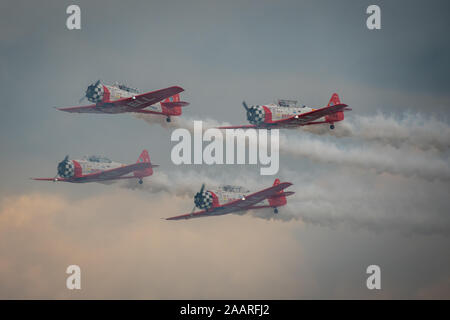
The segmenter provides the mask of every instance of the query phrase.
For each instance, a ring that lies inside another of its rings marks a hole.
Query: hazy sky
[[[447,1],[47,1],[6,1],[0,3],[0,93],[2,97],[0,136],[0,298],[421,298],[450,298],[450,220],[449,216],[450,158],[450,84],[449,5]],[[174,166],[170,160],[170,133],[173,128],[192,125],[193,119],[238,124],[246,123],[242,100],[254,105],[272,102],[278,98],[296,99],[309,106],[325,106],[334,91],[353,109],[331,134],[325,127],[283,132],[279,178],[293,182],[296,193],[275,219],[271,211],[178,222],[166,221],[159,218],[185,213],[192,209],[192,196],[205,180],[208,184],[237,183],[255,190],[270,185],[275,177],[260,176],[258,166]],[[181,119],[168,127],[153,118],[139,119],[132,115],[81,115],[62,113],[52,108],[77,105],[87,86],[98,79],[109,82],[121,81],[147,92],[175,84],[183,87],[182,99],[190,102]],[[152,161],[162,166],[140,186],[130,183],[110,185],[38,183],[27,178],[55,176],[57,163],[67,154],[75,158],[88,154],[103,154],[122,163],[134,162],[143,148],[148,148]],[[82,291],[70,293],[65,287],[65,267],[76,263],[83,269]],[[381,265],[383,290],[375,292],[365,289],[366,267],[371,264]],[[372,3],[381,6],[382,30],[371,31],[366,28],[366,7]],[[66,7],[72,3],[81,6],[82,30],[66,30]]]

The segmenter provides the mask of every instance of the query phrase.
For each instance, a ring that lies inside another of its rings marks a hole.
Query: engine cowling
[[[87,98],[90,102],[97,103],[102,101],[104,96],[104,88],[102,84],[98,82],[97,83],[89,85],[86,91],[86,96]]]
[[[258,105],[257,106],[253,106],[247,109],[247,118],[250,123],[256,125],[258,125],[264,122],[265,118],[265,111],[263,107]]]
[[[70,178],[74,176],[75,174],[75,166],[72,160],[63,160],[58,164],[57,171],[59,176],[63,178]]]
[[[214,200],[214,195],[209,191],[204,191],[200,192],[197,192],[194,197],[194,203],[197,208],[202,209],[208,210],[209,209],[213,206]]]

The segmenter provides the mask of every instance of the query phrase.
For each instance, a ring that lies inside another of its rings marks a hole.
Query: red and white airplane
[[[248,107],[244,101],[243,105],[247,112],[247,118],[251,125],[229,126],[219,127],[219,129],[257,128],[275,129],[280,128],[289,128],[307,125],[330,123],[330,130],[335,128],[334,123],[344,119],[344,111],[352,110],[345,104],[341,103],[338,95],[334,92],[327,106],[321,108],[297,107],[297,101],[293,100],[279,100],[277,104],[259,105]]]
[[[182,107],[189,105],[189,102],[180,101],[179,93],[185,90],[183,88],[176,86],[141,94],[137,89],[128,87],[124,85],[118,84],[110,85],[102,84],[99,79],[96,83],[89,85],[84,96],[80,101],[86,98],[94,104],[86,106],[81,106],[62,108],[56,108],[59,110],[72,113],[100,113],[113,114],[130,112],[163,115],[167,117],[167,122],[170,122],[170,116],[178,116],[182,114]]]
[[[204,190],[205,186],[203,183],[200,191],[194,196],[194,207],[191,213],[168,218],[165,220],[177,220],[220,215],[228,214],[233,212],[244,211],[254,209],[258,209],[273,208],[276,215],[278,212],[278,207],[286,205],[287,202],[286,197],[295,193],[290,191],[285,192],[284,190],[293,184],[289,182],[280,183],[280,179],[276,179],[273,186],[254,193],[251,193],[243,187],[227,185],[221,187],[217,190]],[[204,209],[194,213],[195,208]]]
[[[143,150],[135,164],[126,165],[112,161],[107,158],[99,156],[92,156],[86,157],[80,160],[69,160],[69,156],[67,156],[57,165],[57,175],[53,178],[32,178],[33,180],[44,181],[59,181],[76,183],[99,182],[123,179],[139,179],[139,183],[143,184],[143,178],[153,174],[153,167],[159,166],[151,164],[149,155],[147,150]],[[131,173],[133,175],[127,175]]]

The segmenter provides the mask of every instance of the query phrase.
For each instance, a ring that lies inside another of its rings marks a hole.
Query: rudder
[[[133,173],[135,177],[140,177],[140,178],[152,175],[153,174],[153,170],[151,166],[150,167],[143,170],[135,171]],[[151,165],[150,157],[148,151],[144,149],[141,153],[137,161],[137,163],[150,163]]]
[[[328,106],[338,105],[336,104],[341,104],[339,97],[337,93],[333,93],[333,94],[327,106],[330,107]]]

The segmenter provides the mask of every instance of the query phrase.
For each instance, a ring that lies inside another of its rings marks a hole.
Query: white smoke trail
[[[374,116],[360,116],[356,115],[346,118],[344,121],[336,123],[336,129],[330,130],[328,124],[320,125],[313,125],[301,127],[300,130],[319,135],[330,135],[338,137],[355,137],[367,141],[378,142],[384,144],[388,144],[398,148],[404,145],[409,145],[424,150],[428,150],[447,151],[450,147],[450,125],[447,123],[435,117],[427,117],[419,113],[415,114],[408,113],[400,117],[379,113]]]
[[[364,169],[372,169],[379,173],[385,172],[407,176],[418,176],[427,179],[437,179],[450,180],[450,167],[448,159],[439,158],[430,153],[415,149],[407,148],[398,149],[391,146],[372,145],[352,146],[351,147],[339,146],[334,142],[319,140],[304,135],[300,137],[294,137],[280,136],[280,152],[302,158],[306,158],[324,163],[331,163],[353,167],[358,167]]]
[[[231,124],[224,122],[219,122],[215,120],[210,118],[202,119],[193,119],[182,116],[172,117],[171,122],[167,122],[165,117],[157,115],[145,114],[140,114],[138,113],[134,116],[139,119],[143,119],[146,122],[151,125],[159,125],[167,129],[171,129],[184,128],[192,132],[194,128],[194,121],[202,121],[203,130],[206,130],[210,128],[215,128],[221,126],[228,126]]]
[[[204,183],[209,186],[213,186],[217,184],[215,181],[206,176],[197,174],[197,173],[191,171],[185,172],[177,171],[173,172],[169,175],[160,171],[155,172],[153,175],[145,179],[143,184],[139,184],[137,180],[131,179],[124,182],[121,186],[128,189],[133,189],[145,191],[151,193],[165,192],[180,197],[192,197],[201,188],[201,184]]]
[[[367,230],[378,233],[387,231],[400,232],[406,235],[414,234],[450,236],[450,218],[447,212],[450,201],[447,193],[449,182],[437,182],[427,181],[415,178],[401,178],[391,175],[387,175],[375,177],[370,174],[356,174],[349,170],[344,175],[340,172],[328,172],[317,178],[314,183],[302,182],[300,177],[291,181],[295,184],[289,189],[297,193],[287,199],[287,205],[279,208],[279,213],[275,214],[270,210],[254,210],[247,212],[253,217],[277,221],[290,221],[299,220],[306,224],[332,228],[345,227],[355,230]]]
[[[391,231],[406,234],[438,235],[450,236],[450,221],[447,211],[450,201],[447,194],[449,181],[429,181],[413,177],[407,178],[388,174],[380,176],[369,172],[363,173],[351,170],[337,171],[328,170],[315,178],[284,169],[279,176],[282,181],[290,181],[294,184],[286,190],[296,192],[287,198],[287,205],[279,208],[279,213],[275,214],[271,208],[238,212],[236,215],[249,215],[256,218],[285,222],[298,221],[308,224],[330,228],[344,227],[354,230],[368,230],[372,232],[380,232]],[[140,185],[134,180],[124,182],[122,188],[135,189],[154,194],[167,193],[171,196],[192,199],[203,183],[207,184],[205,188],[214,190],[220,184],[231,184],[242,185],[254,192],[270,186],[272,182],[266,177],[264,181],[256,174],[240,171],[231,175],[225,171],[213,176],[200,172],[179,170],[167,173],[159,172],[144,180],[144,184]],[[190,210],[191,206],[184,209]],[[204,219],[215,219],[212,217]]]

